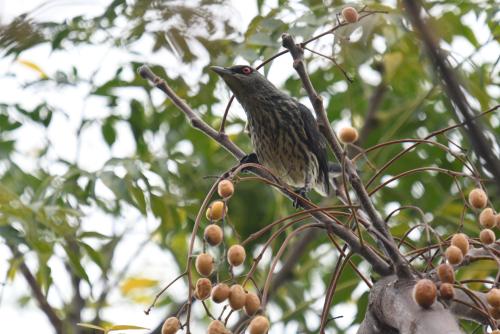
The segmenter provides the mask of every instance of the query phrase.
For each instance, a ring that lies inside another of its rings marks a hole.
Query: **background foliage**
[[[161,285],[185,266],[188,239],[199,205],[216,176],[236,163],[214,143],[192,128],[181,113],[135,72],[142,63],[150,64],[207,122],[217,128],[229,94],[208,66],[246,62],[256,65],[280,50],[280,34],[288,31],[303,40],[330,28],[344,5],[343,1],[255,1],[258,12],[244,31],[238,26],[238,3],[221,0],[176,1],[114,0],[97,16],[79,15],[60,23],[37,19],[37,10],[0,25],[1,61],[11,66],[1,79],[23,93],[26,98],[0,97],[0,235],[9,268],[1,270],[4,289],[25,278],[21,267],[25,264],[61,319],[65,319],[64,333],[78,333],[75,322],[122,321],[104,316],[118,301],[145,306]],[[391,139],[418,138],[454,123],[452,108],[442,90],[415,34],[411,31],[398,3],[365,2],[369,9],[387,10],[389,14],[377,14],[324,38],[309,48],[332,55],[354,79],[351,84],[328,59],[306,52],[314,87],[323,94],[334,128],[350,122],[362,131],[361,147],[367,148]],[[493,1],[429,1],[424,5],[434,27],[460,74],[470,102],[478,112],[495,105],[500,95],[498,57],[499,13]],[[294,270],[293,280],[275,293],[270,314],[274,333],[298,331],[314,333],[336,254],[323,237],[317,237]],[[376,193],[373,201],[386,214],[401,205],[419,205],[435,228],[445,235],[457,230],[464,203],[452,177],[435,173],[412,174]],[[242,238],[292,211],[290,202],[261,184],[241,183],[231,201],[230,220]],[[362,318],[367,302],[366,289],[351,269],[343,273],[331,315],[346,317],[330,323],[331,333],[351,332]],[[394,175],[419,166],[432,166],[461,171],[462,165],[437,147],[421,146],[379,177],[370,189]],[[264,68],[284,89],[297,98],[305,97],[300,82],[292,70],[290,55],[285,55]],[[227,131],[238,145],[250,151],[249,139],[243,133],[244,119],[238,105],[230,113]],[[438,141],[469,158],[481,169],[466,138],[459,130],[440,137]],[[154,247],[153,254],[170,254],[167,268],[139,268],[135,259],[144,249]],[[395,236],[400,236],[422,219],[416,212],[404,210],[389,222]],[[92,63],[92,69],[81,69],[75,52],[107,49],[102,62]],[[368,154],[371,164],[380,167],[407,144],[397,144]],[[105,162],[88,163],[79,154],[97,141],[99,151],[106,145]],[[177,295],[161,298],[161,315],[174,310],[182,300],[184,286]],[[493,136],[500,137],[500,116],[492,113],[481,120]],[[470,278],[486,278],[495,269],[483,265],[459,274]],[[466,212],[464,229],[474,235],[478,233],[474,215]],[[20,66],[33,71],[37,78],[25,82],[17,78]],[[41,134],[35,150],[27,151],[24,144],[31,133]],[[33,302],[33,291],[19,292],[18,306]],[[80,100],[73,106],[58,99],[77,90]],[[68,140],[71,155],[57,150],[54,140]],[[71,131],[57,137],[62,119],[70,123]],[[45,69],[51,59],[65,59],[64,66]],[[366,180],[374,172],[361,160],[359,166]],[[117,259],[127,247],[137,248],[137,252]],[[426,240],[417,233],[411,239],[424,245]],[[127,238],[138,230],[145,239]],[[46,58],[33,58],[33,51],[42,51]],[[374,96],[379,97],[381,103],[372,109]],[[70,280],[61,284],[61,274]],[[53,272],[57,262],[62,270]],[[250,246],[258,250],[259,241]],[[370,269],[359,264],[365,273]]]

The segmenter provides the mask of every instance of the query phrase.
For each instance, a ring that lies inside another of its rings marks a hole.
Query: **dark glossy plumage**
[[[285,182],[293,187],[302,188],[306,192],[312,188],[324,195],[328,194],[330,189],[329,176],[329,168],[327,158],[325,141],[318,128],[317,123],[309,109],[277,88],[262,75],[248,66],[239,65],[228,68],[212,67],[212,69],[221,76],[233,92],[247,114],[249,134],[259,162],[274,173]]]

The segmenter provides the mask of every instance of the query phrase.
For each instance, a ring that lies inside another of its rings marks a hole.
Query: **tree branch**
[[[141,66],[138,70],[139,74],[146,79],[150,80],[156,87],[163,91],[186,116],[190,121],[193,126],[216,141],[236,158],[240,159],[244,156],[244,152],[237,146],[224,134],[219,133],[202,120],[168,85],[165,81],[157,76],[146,66]],[[336,222],[323,212],[318,211],[310,213],[317,222],[323,223],[332,232],[347,243],[352,251],[361,255],[365,260],[371,264],[375,272],[381,275],[388,275],[392,273],[392,269],[383,258],[372,249],[361,243],[358,237],[347,227]],[[303,199],[287,188],[277,188],[286,196],[292,198],[296,198],[301,206],[305,209],[310,209],[314,208],[313,204]],[[252,170],[258,175],[270,181],[274,181],[269,176],[257,170]]]
[[[484,159],[486,168],[493,176],[493,179],[500,192],[500,160],[491,149],[493,143],[485,137],[486,130],[479,121],[473,122],[476,115],[467,101],[460,83],[460,78],[450,65],[446,55],[443,52],[439,45],[439,41],[420,16],[421,6],[418,0],[403,0],[407,15],[412,23],[414,29],[418,32],[430,59],[437,72],[440,76],[442,85],[454,107],[453,111],[459,121],[464,120],[465,124],[464,128],[473,146],[475,151],[480,158]]]
[[[375,208],[361,180],[353,163],[346,155],[339,141],[331,128],[322,100],[315,90],[311,82],[305,66],[303,47],[296,44],[292,36],[286,33],[282,35],[282,43],[285,48],[289,50],[293,60],[293,67],[297,71],[309,98],[314,108],[317,118],[318,125],[322,133],[325,137],[338,161],[343,161],[345,166],[345,171],[352,186],[364,211],[370,219],[371,223],[374,227],[384,238],[377,238],[383,245],[387,253],[394,263],[397,274],[401,277],[412,277],[410,267],[399,251],[397,246],[385,223]]]
[[[63,329],[63,322],[49,303],[40,286],[31,272],[27,265],[23,262],[21,262],[19,267],[22,274],[29,286],[34,296],[38,303],[40,308],[45,314],[49,320],[57,334],[64,334]],[[24,257],[19,251],[14,245],[7,244],[14,256],[14,257],[19,258]]]

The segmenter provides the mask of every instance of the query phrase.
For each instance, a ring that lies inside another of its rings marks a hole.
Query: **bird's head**
[[[235,65],[237,66],[227,67],[212,66],[211,70],[218,74],[225,82],[240,101],[255,94],[276,89],[267,79],[256,70],[249,66],[245,65]]]

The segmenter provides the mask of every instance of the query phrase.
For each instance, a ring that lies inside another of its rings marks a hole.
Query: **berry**
[[[266,334],[268,331],[270,326],[269,321],[266,317],[262,316],[257,316],[250,322],[249,329],[249,333],[252,334]]]
[[[196,284],[195,293],[195,297],[200,300],[205,300],[209,298],[211,293],[212,287],[211,282],[209,279],[205,278],[199,278]]]
[[[245,313],[249,316],[253,316],[258,310],[260,308],[261,302],[260,304],[260,299],[257,294],[251,292],[246,295],[246,300],[244,308]]]
[[[237,266],[241,265],[244,261],[246,257],[246,252],[244,248],[240,245],[233,245],[228,249],[227,258],[229,263],[233,266]]]
[[[485,229],[480,232],[480,240],[484,245],[488,245],[494,243],[496,239],[495,233],[490,229]]]
[[[496,308],[500,307],[500,289],[494,288],[493,288],[486,294],[487,301],[491,306]]]
[[[239,310],[244,307],[246,300],[246,293],[241,285],[237,284],[236,284],[230,287],[229,304],[233,310]]]
[[[486,208],[480,213],[479,218],[480,225],[484,227],[489,229],[493,228],[496,224],[496,218],[492,208]]]
[[[207,334],[230,334],[230,331],[227,329],[226,328],[222,322],[218,320],[213,320],[209,325],[207,329]]]
[[[204,233],[204,237],[207,242],[212,246],[216,246],[220,244],[222,242],[223,238],[223,233],[222,228],[215,224],[210,224],[205,228]]]
[[[431,280],[427,279],[421,279],[415,284],[413,292],[413,297],[417,304],[418,304],[423,308],[428,308],[435,302],[437,290],[435,284]]]
[[[442,283],[440,287],[440,297],[446,300],[453,299],[454,297],[454,288],[452,284],[448,283]]]
[[[469,204],[474,208],[478,209],[485,208],[487,204],[488,199],[486,194],[482,189],[478,188],[477,188],[472,190],[469,194]]]
[[[339,136],[340,140],[344,143],[352,143],[358,140],[358,132],[355,128],[351,127],[344,127],[339,130]]]
[[[452,245],[447,248],[445,252],[445,255],[448,261],[451,265],[457,265],[461,263],[463,259],[463,254],[461,250],[457,247]]]
[[[161,334],[173,334],[177,332],[180,328],[180,323],[177,317],[170,317],[164,321],[161,331]]]
[[[453,284],[455,280],[454,274],[454,270],[452,266],[448,264],[445,263],[441,264],[437,267],[437,274],[439,278],[442,283],[449,283]]]
[[[345,7],[342,11],[342,15],[347,23],[354,23],[358,21],[359,17],[359,15],[356,9],[352,7]]]
[[[212,300],[216,303],[221,303],[223,302],[228,298],[230,294],[230,290],[229,286],[223,283],[219,283],[213,288],[212,293]]]
[[[491,316],[495,319],[500,319],[500,308],[491,307],[490,309],[489,307],[489,312]]]
[[[222,201],[215,201],[207,208],[206,215],[207,219],[211,221],[217,221],[223,218],[227,212],[228,210],[227,205]]]
[[[228,198],[232,196],[234,192],[234,187],[233,183],[229,180],[223,180],[219,182],[218,187],[218,194],[223,198]]]
[[[467,235],[463,233],[458,233],[453,236],[451,240],[451,245],[458,247],[461,251],[464,256],[468,253],[469,249],[469,243]]]
[[[196,269],[199,274],[203,276],[209,276],[212,272],[214,267],[213,258],[210,254],[204,253],[202,253],[197,256],[195,264]]]

